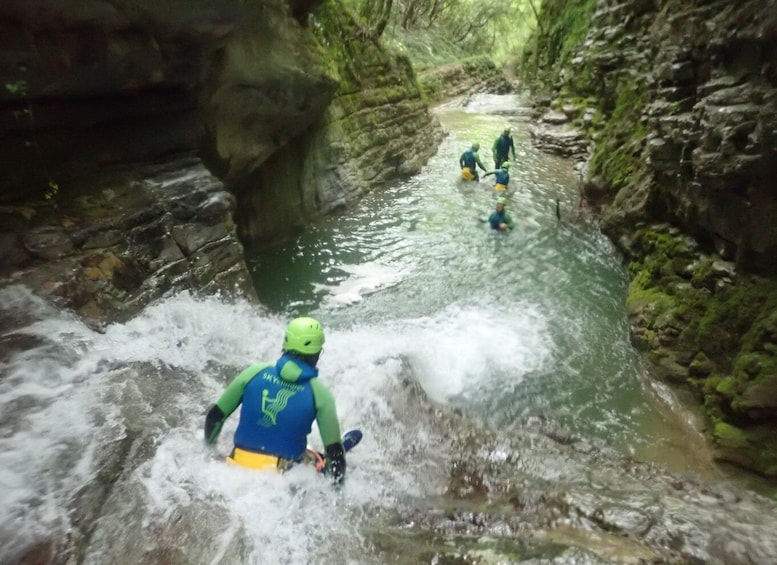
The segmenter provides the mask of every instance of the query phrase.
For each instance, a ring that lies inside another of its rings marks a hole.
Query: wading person
[[[510,177],[509,173],[510,163],[508,160],[501,164],[501,168],[484,174],[484,178],[491,175],[495,175],[495,184],[494,189],[500,191],[506,191],[509,183]]]
[[[505,206],[507,202],[507,199],[503,197],[498,197],[495,211],[487,218],[483,216],[479,216],[478,218],[482,223],[488,222],[492,229],[504,231],[505,230],[512,230],[514,227],[514,223],[511,217],[506,211]]]
[[[495,165],[494,168],[499,169],[504,162],[509,160],[509,155],[512,150],[513,159],[515,159],[515,148],[513,139],[511,135],[511,129],[507,126],[500,136],[496,138],[492,146],[492,153]]]
[[[480,147],[479,143],[475,142],[470,146],[472,147],[461,154],[459,163],[461,168],[462,179],[469,180],[479,181],[479,178],[476,166],[478,166],[485,172],[487,170],[482,163],[478,155],[478,151]]]

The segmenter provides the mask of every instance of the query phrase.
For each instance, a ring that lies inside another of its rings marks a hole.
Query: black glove
[[[346,466],[345,451],[341,443],[337,443],[326,446],[326,463],[324,473],[332,478],[333,483],[339,485],[343,485],[346,472]]]
[[[215,442],[220,432],[225,419],[225,415],[221,409],[216,405],[214,404],[207,413],[204,428],[204,438],[207,444],[211,444]]]

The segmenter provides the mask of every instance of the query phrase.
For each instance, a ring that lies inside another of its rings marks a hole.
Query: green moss
[[[719,380],[714,390],[718,393],[725,397],[729,398],[733,398],[739,389],[738,383],[736,379],[732,377],[727,377]]]
[[[722,447],[735,448],[745,448],[749,446],[747,434],[743,430],[724,422],[720,421],[715,424],[713,434],[718,444]]]
[[[744,353],[760,350],[765,341],[774,333],[773,329],[777,314],[777,282],[765,279],[750,279],[742,278],[734,285],[718,288],[704,300],[704,307],[696,328],[697,340],[700,346],[704,346],[706,351],[716,353],[739,350]]]
[[[616,190],[623,186],[645,168],[641,158],[642,147],[646,134],[646,130],[642,120],[642,111],[649,99],[644,82],[630,76],[618,82],[614,109],[601,134],[600,140],[596,145],[591,161],[591,173],[602,177]]]
[[[656,287],[650,287],[652,288],[630,289],[627,299],[627,306],[630,312],[634,312],[648,307],[650,313],[654,318],[676,308],[676,300]]]
[[[547,84],[554,81],[561,69],[565,68],[588,33],[592,16],[597,4],[597,0],[546,0],[542,3],[537,30],[527,42],[523,52],[521,66],[523,78],[538,77]]]

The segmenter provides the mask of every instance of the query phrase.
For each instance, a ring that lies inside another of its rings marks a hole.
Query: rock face
[[[722,1],[697,1],[689,11],[683,2],[662,2],[660,6],[638,1],[599,2],[582,54],[572,61],[570,76],[585,76],[580,93],[605,99],[614,113],[631,119],[632,134],[619,132],[601,145],[629,145],[628,151],[641,162],[640,171],[649,176],[652,187],[648,196],[621,182],[613,183],[614,198],[641,204],[630,208],[628,214],[614,210],[606,215],[605,228],[618,230],[620,221],[659,216],[673,222],[706,243],[713,243],[725,258],[735,259],[741,268],[775,272],[777,249],[777,228],[768,219],[776,212],[777,200],[770,182],[777,170],[777,135],[777,69],[774,65],[777,33],[777,3],[751,0],[734,6]],[[630,166],[627,154],[620,164],[596,154],[593,160],[619,182],[618,165]],[[570,91],[578,86],[575,78],[567,79]]]
[[[310,218],[353,203],[362,195],[393,180],[416,174],[436,151],[442,136],[442,128],[431,114],[422,96],[409,59],[389,53],[369,35],[365,35],[356,23],[337,3],[327,2],[309,15],[309,27],[321,47],[322,61],[336,86],[330,91],[331,101],[324,112],[319,113],[316,124],[302,132],[276,152],[252,173],[230,182],[230,187],[238,196],[237,221],[242,239],[247,242],[260,243],[273,240],[291,228],[302,225]]]
[[[466,61],[460,64],[451,64],[425,70],[419,73],[419,82],[427,99],[436,101],[454,97],[482,92],[505,94],[513,91],[513,86],[507,79],[503,71],[496,66],[494,62],[484,56],[476,59]]]
[[[602,227],[626,254],[633,277],[628,301],[634,341],[653,361],[656,375],[693,387],[705,404],[720,458],[777,478],[777,443],[772,436],[777,417],[771,398],[777,367],[773,322],[777,308],[777,225],[773,220],[777,207],[774,183],[777,163],[777,1],[753,0],[733,3],[717,0],[676,1],[600,0],[585,3],[592,14],[586,29],[574,28],[581,40],[569,53],[563,69],[554,66],[553,40],[540,36],[537,44],[553,70],[553,108],[578,107],[575,124],[595,142],[589,165],[590,177],[584,192],[602,212]],[[542,5],[555,18],[539,27],[546,32],[567,13],[580,9],[580,3],[553,0]]]
[[[241,243],[262,243],[282,237],[316,216],[353,202],[363,193],[390,180],[416,172],[434,152],[443,132],[426,107],[408,60],[392,56],[374,42],[359,36],[358,28],[338,2],[244,2],[240,0],[153,1],[91,0],[6,0],[0,7],[0,128],[4,140],[0,166],[0,203],[2,207],[0,274],[8,284],[19,270],[41,272],[25,278],[96,322],[131,313],[165,290],[234,290],[253,296],[243,259]]]
[[[0,211],[1,224],[12,230],[2,241],[2,273],[7,276],[4,284],[23,284],[50,298],[52,302],[73,311],[98,328],[104,322],[129,318],[151,302],[172,290],[191,289],[195,292],[241,296],[256,300],[232,219],[236,199],[194,158],[183,158],[160,165],[151,165],[101,177],[91,177],[87,183],[73,183],[58,196],[62,204],[42,203],[3,207]]]

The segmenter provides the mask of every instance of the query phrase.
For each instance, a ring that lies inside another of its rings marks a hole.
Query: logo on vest
[[[275,398],[270,398],[268,389],[264,389],[262,393],[262,404],[261,408],[264,415],[262,419],[258,421],[258,424],[264,427],[268,427],[276,425],[276,419],[278,414],[286,408],[289,400],[297,391],[288,389],[280,389],[276,394]]]

